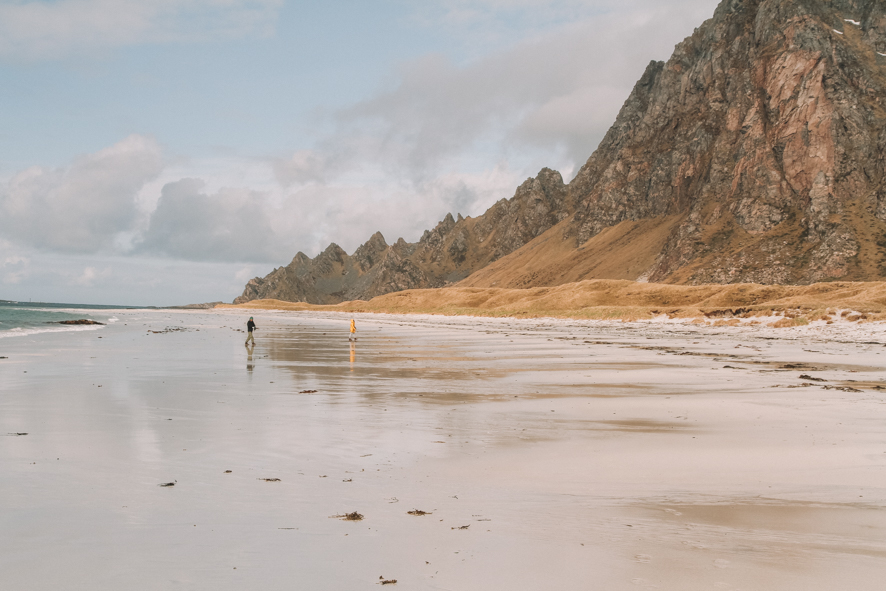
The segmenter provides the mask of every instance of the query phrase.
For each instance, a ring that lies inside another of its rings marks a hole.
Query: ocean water
[[[99,330],[104,327],[99,325],[60,325],[59,321],[86,319],[109,324],[117,321],[113,311],[124,309],[120,306],[107,306],[51,303],[33,303],[0,301],[0,338],[26,336],[40,333]]]

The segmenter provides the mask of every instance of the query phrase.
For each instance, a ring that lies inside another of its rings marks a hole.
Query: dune
[[[368,301],[353,301],[323,306],[274,300],[254,300],[245,304],[223,306],[231,308],[389,313],[442,314],[447,315],[578,318],[594,319],[641,320],[665,315],[671,318],[706,319],[722,323],[738,322],[742,319],[778,318],[784,327],[819,320],[848,319],[854,321],[886,320],[886,282],[833,282],[808,285],[776,285],[742,284],[692,286],[633,282],[625,280],[589,280],[558,286],[521,289],[462,287],[409,290],[387,294]]]

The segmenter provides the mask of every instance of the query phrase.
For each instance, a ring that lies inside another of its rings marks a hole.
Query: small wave
[[[49,307],[21,307],[16,309],[21,310],[54,313],[83,314],[105,314],[119,312],[128,312],[129,310],[118,308],[71,307],[57,307],[53,308]]]
[[[107,319],[108,324],[109,323],[114,323],[120,320],[116,317],[111,317]]]
[[[72,326],[37,328],[25,328],[19,327],[3,331],[0,331],[0,338],[28,336],[36,334],[62,332],[89,331],[99,330],[105,327],[98,325],[81,325],[79,326]]]

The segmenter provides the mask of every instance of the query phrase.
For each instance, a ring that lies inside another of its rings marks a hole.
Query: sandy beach
[[[0,339],[0,558],[0,589],[186,589],[372,589],[382,585],[394,589],[451,589],[880,590],[886,570],[886,330],[882,323],[820,322],[793,328],[703,326],[672,320],[629,322],[224,310],[208,312],[121,310],[103,313],[117,320],[94,330]],[[259,328],[254,351],[243,347],[245,320],[252,314]],[[349,318],[357,319],[358,341],[352,348],[346,339]],[[363,515],[359,522],[336,518],[354,512]]]

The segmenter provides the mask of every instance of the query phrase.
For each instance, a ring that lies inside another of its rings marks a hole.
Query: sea
[[[4,301],[0,300],[0,338],[18,337],[42,333],[94,330],[103,329],[102,325],[67,325],[57,324],[61,321],[85,319],[101,322],[105,325],[114,323],[118,320],[114,314],[114,310],[133,309],[137,308],[118,306],[92,305]]]

